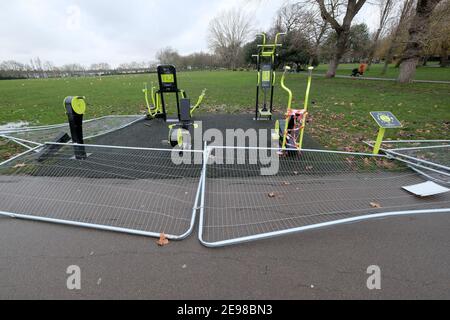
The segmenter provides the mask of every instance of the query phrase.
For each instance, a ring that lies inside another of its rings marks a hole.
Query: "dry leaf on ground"
[[[167,238],[165,234],[161,234],[160,237],[160,238],[157,242],[158,246],[165,246],[169,244],[169,240]]]

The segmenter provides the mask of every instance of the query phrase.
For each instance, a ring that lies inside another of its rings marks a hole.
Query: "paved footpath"
[[[340,75],[337,75],[334,77],[339,78],[345,79],[364,80],[379,81],[396,82],[397,80],[398,79],[388,78],[367,77],[356,77]],[[426,80],[413,80],[413,83],[419,83],[438,84],[450,84],[450,81],[427,80]],[[327,75],[325,74],[315,73],[314,76],[320,77],[324,77]],[[306,74],[305,72],[302,73]]]
[[[172,242],[166,247],[157,247],[154,239],[41,223],[22,221],[0,217],[0,299],[359,299],[450,299],[450,214],[417,216],[370,221],[308,232],[291,236],[220,249],[208,249],[200,245],[195,235],[182,242]],[[66,270],[71,264],[81,267],[82,287],[80,291],[69,291],[66,286],[67,277]],[[382,291],[369,291],[367,287],[367,268],[372,265],[380,266],[382,273]]]

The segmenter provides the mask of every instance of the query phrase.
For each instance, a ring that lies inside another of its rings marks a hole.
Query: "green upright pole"
[[[380,151],[384,138],[386,131],[386,129],[384,128],[380,128],[377,139],[374,149],[374,155],[378,155]]]
[[[313,67],[310,67],[308,68],[309,72],[308,82],[305,100],[304,105],[305,115],[303,121],[304,121],[302,130],[301,131],[300,139],[299,143],[299,147],[300,151],[303,147],[303,144],[305,131],[306,123],[308,114],[307,113],[309,105],[309,99],[312,81],[312,73],[314,69]]]

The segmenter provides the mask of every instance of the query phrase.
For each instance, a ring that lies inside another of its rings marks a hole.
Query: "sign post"
[[[380,129],[378,135],[376,143],[374,149],[374,155],[378,155],[380,151],[384,138],[387,129],[397,129],[403,127],[400,121],[390,112],[370,112],[371,115],[377,123]]]

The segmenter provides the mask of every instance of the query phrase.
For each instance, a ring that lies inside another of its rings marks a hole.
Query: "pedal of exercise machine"
[[[266,110],[259,110],[259,113],[260,117],[265,117],[269,118],[273,116],[273,115],[270,111]]]

